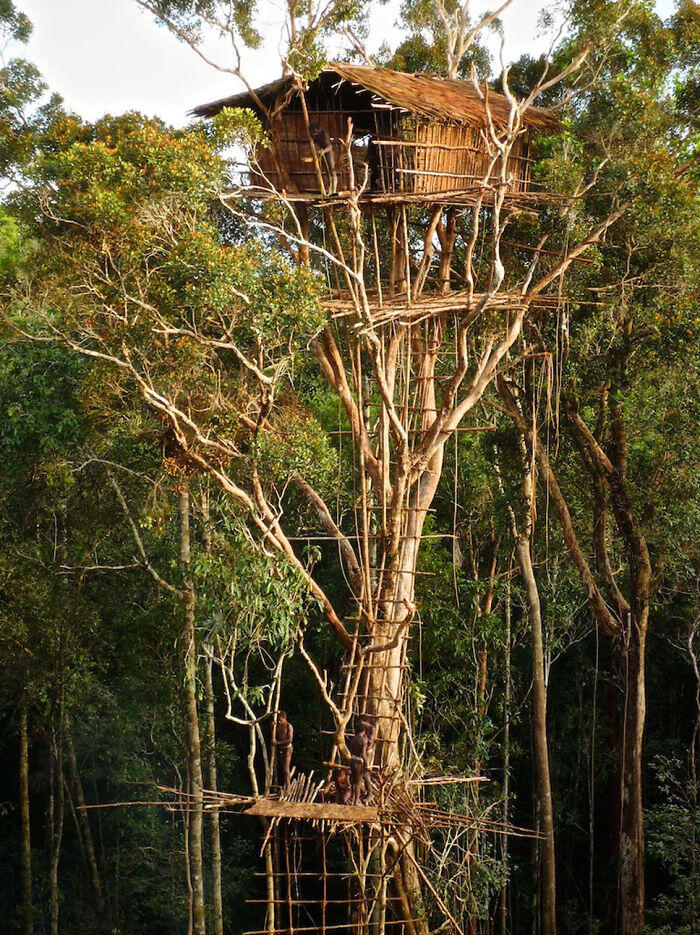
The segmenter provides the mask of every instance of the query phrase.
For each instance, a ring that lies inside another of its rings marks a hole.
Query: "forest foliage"
[[[252,772],[261,783],[278,676],[284,668],[281,701],[294,723],[297,769],[312,770],[325,760],[333,727],[299,649],[299,637],[338,684],[343,660],[324,600],[350,611],[346,573],[337,547],[316,541],[317,519],[297,480],[306,481],[346,518],[358,509],[346,414],[317,364],[312,345],[327,323],[324,264],[302,266],[268,229],[252,230],[218,198],[232,179],[240,145],[262,132],[249,113],[176,129],[134,112],[89,123],[69,111],[20,52],[32,26],[11,0],[2,0],[0,18],[7,51],[0,73],[0,170],[6,183],[0,217],[1,346],[0,351],[0,755],[1,759],[0,906],[3,930],[136,935],[192,931],[193,900],[183,814],[164,801],[191,783],[190,701],[198,712],[204,768],[215,762],[219,789],[248,794]],[[541,608],[560,932],[618,932],[617,868],[625,685],[624,633],[605,633],[576,565],[531,435],[538,431],[581,549],[608,608],[626,599],[636,573],[629,542],[643,540],[649,558],[646,726],[642,759],[648,932],[660,935],[692,935],[700,929],[700,457],[699,156],[700,12],[694,0],[682,0],[665,21],[646,0],[575,0],[552,52],[553,69],[567,68],[585,46],[591,50],[580,72],[539,103],[563,107],[562,130],[537,142],[535,177],[552,194],[580,193],[569,209],[519,213],[509,223],[504,274],[519,282],[543,233],[549,245],[575,244],[619,205],[621,217],[568,274],[559,307],[527,325],[527,359],[516,364],[516,414],[494,382],[449,444],[417,566],[422,637],[410,649],[407,715],[425,772],[487,776],[478,794],[447,786],[435,795],[444,807],[504,814],[519,826],[540,827],[535,766],[530,616],[516,557],[518,535],[528,525]],[[540,931],[541,856],[535,842],[513,838],[507,847],[481,839],[472,877],[458,898],[474,932],[489,932],[507,890],[508,932]],[[342,34],[358,48],[366,38],[362,3],[334,2],[322,7],[291,4],[287,66],[312,78],[326,61],[328,39]],[[223,932],[254,930],[258,827],[221,816]],[[237,40],[231,75],[264,32],[262,13],[252,2],[137,0],[193,47],[229,6]],[[400,70],[446,71],[448,44],[440,9],[452,16],[459,6],[407,0],[397,13],[405,36],[397,49],[382,48],[377,60]],[[298,548],[293,557],[265,546],[265,530],[246,505],[272,502]],[[501,68],[481,36],[470,43],[458,65],[499,86]],[[596,462],[592,437],[607,456],[622,458],[633,533],[623,524],[618,489]],[[542,61],[525,58],[511,66],[510,87],[525,94],[539,77]],[[217,932],[210,837],[204,836],[207,927]],[[31,892],[26,889],[21,761],[26,750]],[[182,493],[187,490],[191,551],[182,559]],[[195,597],[195,657],[186,638],[188,593]],[[80,804],[139,802],[155,804],[81,811]],[[523,474],[533,478],[532,498],[523,497]]]

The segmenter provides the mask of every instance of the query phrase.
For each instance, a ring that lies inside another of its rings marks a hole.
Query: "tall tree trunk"
[[[615,395],[602,394],[608,407],[612,469],[607,473],[611,506],[625,550],[629,572],[629,602],[626,620],[621,612],[625,699],[623,730],[622,807],[620,841],[620,902],[622,935],[643,935],[645,924],[644,833],[642,799],[642,759],[646,706],[645,658],[652,570],[647,544],[634,517],[627,479],[627,440],[621,405]],[[582,424],[578,413],[569,416],[580,430]]]
[[[212,809],[210,817],[212,891],[212,898],[214,913],[214,927],[215,935],[223,935],[222,859],[220,833],[220,818],[218,809]],[[208,751],[207,760],[207,780],[210,791],[218,792],[218,783],[216,757],[216,740],[215,697],[213,683],[213,655],[208,651],[205,663],[205,691]],[[203,527],[202,532],[202,548],[205,555],[209,555],[211,550],[211,535],[208,478],[201,488],[201,503]],[[308,220],[305,207],[300,217],[300,222],[305,223],[308,230]]]
[[[556,876],[554,827],[546,726],[547,701],[544,673],[544,657],[540,598],[532,565],[529,533],[521,533],[516,544],[516,553],[522,576],[530,626],[533,666],[533,718],[535,763],[540,820],[544,839],[541,843],[541,898],[543,935],[556,935]]]
[[[194,930],[196,935],[205,935],[206,930],[204,888],[202,827],[203,823],[203,783],[199,719],[196,693],[197,643],[195,620],[195,591],[190,569],[191,554],[190,541],[190,500],[188,485],[183,481],[178,491],[180,535],[180,557],[183,576],[183,596],[182,601],[185,620],[184,640],[185,646],[185,686],[186,734],[191,783],[191,800],[189,838],[189,846],[193,895]]]
[[[589,805],[588,864],[588,935],[594,935],[595,927],[595,904],[594,900],[596,828],[595,821],[596,795],[596,755],[598,704],[599,648],[599,631],[595,627],[595,670],[593,686],[592,713],[590,743],[590,761],[588,779]]]
[[[210,818],[212,885],[212,896],[214,912],[214,929],[215,935],[223,935],[222,863],[219,813],[217,809],[211,809]],[[215,747],[215,707],[212,672],[213,664],[213,659],[209,655],[206,660],[205,671],[205,691],[207,722],[207,739],[208,743],[207,768],[208,786],[211,791],[216,792],[218,787]]]
[[[697,654],[694,647],[694,641],[700,620],[699,618],[691,627],[688,634],[687,648],[695,678],[695,703],[696,707],[695,722],[690,746],[691,834],[691,845],[690,864],[691,874],[690,919],[690,935],[698,935],[698,917],[700,913],[700,881],[698,877],[698,842],[697,838],[698,816],[698,771],[697,766],[700,743],[700,667]]]
[[[587,593],[596,624],[606,635],[621,639],[625,706],[622,730],[621,817],[618,847],[620,935],[643,935],[645,914],[643,813],[642,808],[642,746],[645,717],[645,653],[652,567],[647,545],[634,516],[627,478],[627,441],[621,405],[605,384],[600,390],[599,428],[594,435],[582,418],[576,398],[566,398],[565,405],[567,420],[582,456],[583,462],[593,481],[597,514],[594,535],[600,585],[581,548],[567,504],[545,448],[539,442],[536,429],[524,419],[514,396],[504,380],[498,379],[497,387],[507,411],[534,452],[561,523],[565,542]],[[629,600],[621,593],[608,555],[604,524],[608,501],[624,551],[629,577]],[[600,439],[606,425],[609,433],[609,451],[603,448]],[[603,594],[603,587],[610,593],[617,610],[613,614]]]
[[[32,873],[31,858],[29,775],[28,713],[26,700],[23,697],[20,710],[20,738],[19,789],[21,833],[21,864],[22,878],[21,883],[22,899],[21,914],[23,935],[33,935]]]
[[[645,913],[644,838],[642,802],[642,747],[645,719],[645,660],[646,620],[636,621],[631,614],[624,640],[623,658],[625,693],[625,705],[623,724],[622,802],[619,851],[620,855],[620,914],[622,935],[643,935]]]
[[[508,870],[508,834],[507,829],[510,816],[510,735],[511,679],[511,585],[509,576],[506,587],[506,595],[505,616],[506,620],[505,661],[504,723],[503,734],[503,820],[505,831],[502,837],[502,861],[504,878],[501,890],[500,907],[500,935],[507,935],[507,900],[508,888],[506,875]]]
[[[543,935],[556,935],[556,867],[553,810],[547,737],[547,697],[541,607],[538,587],[533,568],[531,548],[536,499],[533,459],[536,453],[538,442],[535,435],[528,438],[522,427],[524,421],[519,404],[511,397],[508,401],[518,419],[513,419],[520,430],[518,436],[521,470],[522,500],[519,520],[513,507],[508,507],[515,543],[515,551],[524,590],[531,640],[533,675],[533,739],[539,823],[544,839],[539,844],[539,888],[537,892],[540,902]]]
[[[63,719],[64,715],[63,694],[63,687],[60,688],[58,726],[54,722],[52,729],[50,759],[50,774],[51,786],[49,811],[50,837],[49,884],[50,902],[50,935],[59,935],[59,907],[58,874],[63,833],[65,802],[65,795],[63,771]]]
[[[95,902],[95,907],[100,927],[106,927],[106,919],[104,919],[104,904],[95,849],[81,780],[75,750],[70,732],[66,730],[66,749],[69,768],[77,806],[76,811],[81,834],[84,842],[85,850]]]
[[[484,637],[479,654],[477,669],[477,678],[475,694],[477,721],[473,743],[477,747],[474,765],[474,775],[481,776],[483,765],[481,758],[484,736],[483,726],[488,707],[487,700],[488,665],[489,661],[488,642]],[[476,609],[476,617],[480,620],[491,614],[494,596],[499,543],[492,528],[489,533],[492,547],[491,561],[485,595],[482,602],[478,599]],[[470,835],[469,850],[471,859],[477,865],[480,858],[481,836],[477,830]],[[470,790],[475,815],[480,813],[480,795],[479,784],[475,783]],[[468,928],[470,935],[475,935],[478,930],[479,917],[473,910],[469,920]],[[474,559],[473,564],[475,582],[479,577],[478,562]]]
[[[428,510],[435,494],[441,471],[443,452],[441,448],[408,498],[406,533],[398,547],[394,567],[386,577],[379,604],[383,606],[382,613],[374,625],[370,645],[394,644],[390,648],[372,655],[365,682],[365,697],[359,699],[361,708],[376,719],[378,740],[377,760],[384,767],[401,769],[397,740],[402,724],[399,712],[402,704],[402,691],[405,684],[404,671],[410,635],[410,625],[415,607],[415,580],[420,537]],[[411,914],[408,918],[416,920],[407,924],[409,935],[427,935],[428,929],[422,897],[422,886],[412,843],[405,843],[405,854],[399,860],[395,876],[399,896],[403,893],[410,903]],[[399,515],[404,510],[399,504]]]

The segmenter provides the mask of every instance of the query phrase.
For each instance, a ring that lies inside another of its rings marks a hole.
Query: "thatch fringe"
[[[387,69],[333,62],[310,86],[314,91],[324,90],[329,96],[334,93],[334,87],[329,79],[344,80],[373,95],[375,102],[425,117],[481,128],[487,124],[486,104],[471,82],[428,74],[401,73]],[[253,94],[247,91],[195,107],[191,113],[200,117],[212,117],[225,107],[247,107],[257,110]],[[532,106],[524,114],[523,123],[526,128],[536,131],[554,130],[560,125],[557,116],[551,111]],[[294,80],[293,76],[286,76],[256,89],[255,96],[266,106],[271,105],[277,95],[291,88]],[[488,105],[494,124],[504,127],[508,121],[510,105],[504,95],[489,90]]]

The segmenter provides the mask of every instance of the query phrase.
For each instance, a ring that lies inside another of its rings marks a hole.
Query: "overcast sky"
[[[62,94],[69,107],[91,120],[107,112],[117,113],[135,109],[179,125],[186,121],[187,110],[197,104],[221,97],[241,89],[233,77],[215,71],[144,13],[133,0],[17,0],[17,5],[29,15],[36,27],[26,55],[40,68],[51,89]],[[547,49],[550,41],[537,33],[537,14],[542,4],[536,0],[516,0],[504,16],[507,60],[514,60],[526,51],[535,54]],[[263,30],[266,48],[250,57],[246,72],[254,84],[263,83],[279,76],[280,12],[274,0],[268,0]],[[375,46],[398,35],[395,27],[400,1],[391,0],[372,15],[371,36],[376,38]],[[658,0],[657,7],[663,17],[673,11],[673,0]],[[475,13],[491,8],[496,4],[474,0]],[[207,51],[225,61],[226,49],[213,46]]]

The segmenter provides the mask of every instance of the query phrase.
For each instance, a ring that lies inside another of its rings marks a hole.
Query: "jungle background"
[[[263,340],[284,364],[271,430],[248,447],[237,470],[255,472],[283,503],[286,530],[302,543],[304,561],[331,596],[345,590],[338,550],[314,541],[314,518],[289,479],[302,474],[343,512],[354,509],[343,416],[316,366],[310,343],[325,322],[317,280],[218,210],[213,194],[228,181],[240,124],[196,122],[179,131],[135,112],[90,123],[71,113],[21,53],[32,25],[11,0],[1,0],[0,13],[5,49],[0,77],[0,170],[5,180],[0,227],[3,342],[0,351],[0,869],[0,929],[4,932],[167,934],[193,930],[188,817],[163,790],[188,788],[192,751],[186,716],[194,704],[200,722],[205,786],[249,793],[249,726],[236,722],[219,663],[236,644],[241,692],[256,710],[276,661],[285,659],[281,702],[295,728],[295,766],[316,771],[327,756],[331,723],[295,645],[300,626],[318,662],[338,682],[342,657],[297,569],[260,546],[244,515],[214,482],[180,455],[166,424],[117,371],[56,339],[88,312],[94,243],[109,242],[136,283],[145,258],[159,257],[158,274],[145,285],[164,307],[225,308],[231,285],[250,296],[249,316],[235,325],[251,345]],[[598,575],[607,575],[600,543],[600,489],[573,418],[602,427],[601,398],[613,392],[626,432],[626,468],[636,521],[649,550],[651,569],[643,775],[647,932],[688,935],[700,930],[700,548],[700,333],[697,193],[700,72],[700,10],[689,0],[663,21],[650,3],[574,0],[551,55],[562,69],[584,42],[591,47],[584,84],[569,104],[564,85],[539,103],[564,107],[562,132],[540,142],[535,173],[562,192],[594,165],[628,208],[610,234],[576,269],[556,314],[542,328],[542,354],[527,366],[524,380],[578,538]],[[522,439],[495,387],[490,389],[449,451],[419,563],[420,636],[411,647],[410,724],[426,772],[487,776],[476,791],[440,791],[441,804],[539,829],[531,636],[513,535],[513,504],[521,504]],[[597,628],[550,495],[533,458],[532,556],[542,608],[548,747],[555,832],[558,930],[568,933],[616,932],[619,916],[617,889],[624,661],[618,641]],[[540,932],[541,853],[537,842],[514,838],[475,841],[476,860],[461,899],[473,932]],[[232,816],[204,817],[205,883],[210,931],[237,933],[257,927],[257,913],[244,901],[258,892],[259,826]],[[118,339],[212,421],[236,434],[249,401],[235,374],[222,397],[195,342],[160,340],[136,321]],[[397,48],[383,47],[375,62],[401,70],[446,72],[446,39],[437,8],[425,0],[406,0],[396,14],[405,36]],[[333,4],[327,21],[296,37],[286,57],[308,75],[322,64],[327,33],[359,39],[368,22],[359,4]],[[185,34],[195,21],[217,5],[176,0],[149,6]],[[500,62],[478,40],[460,62],[499,88]],[[231,4],[239,33],[254,48],[263,27],[254,4]],[[612,528],[602,533],[616,581],[627,582],[624,544]],[[511,67],[510,86],[525,94],[543,63],[524,57]],[[159,210],[175,196],[190,220],[169,240]],[[196,596],[194,656],[185,638],[185,592]],[[183,554],[183,490],[188,497],[189,551]],[[222,918],[212,909],[215,880],[221,887]],[[573,237],[583,220],[576,214],[560,236]],[[605,209],[585,204],[590,218]]]

